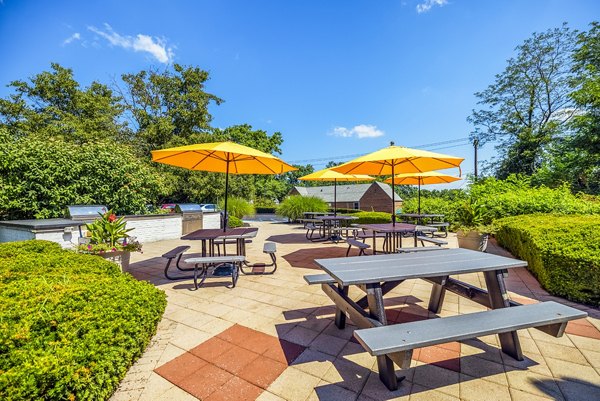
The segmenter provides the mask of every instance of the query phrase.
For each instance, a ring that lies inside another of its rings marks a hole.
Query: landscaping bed
[[[0,399],[9,400],[97,400],[108,399],[135,360],[141,355],[155,332],[166,305],[165,294],[148,283],[138,281],[129,275],[121,273],[118,266],[97,256],[79,254],[63,249],[56,243],[35,240],[0,244],[0,300],[2,307],[0,314]]]
[[[529,270],[534,274],[542,286],[550,293],[574,301],[599,306],[600,302],[600,242],[598,238],[600,231],[600,215],[568,215],[536,214],[504,218],[496,221],[497,229],[496,238],[501,246],[507,249],[516,257],[527,261]]]

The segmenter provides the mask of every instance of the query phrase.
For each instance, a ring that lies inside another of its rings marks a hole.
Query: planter
[[[482,245],[485,234],[481,233],[477,231],[467,231],[457,230],[457,238],[459,247],[472,250],[480,250]]]
[[[108,252],[101,254],[97,255],[105,259],[117,264],[121,267],[122,272],[126,271],[129,267],[130,261],[130,257],[131,251],[117,251],[115,252]]]

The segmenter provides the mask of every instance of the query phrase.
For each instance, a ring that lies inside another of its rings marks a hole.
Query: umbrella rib
[[[186,153],[189,151],[183,151],[173,154],[171,154],[158,158],[155,160],[153,161],[158,161],[166,159],[173,157],[175,157]]]
[[[215,151],[210,151],[206,154],[201,152],[195,151],[193,152],[201,155],[204,156],[204,157],[191,167],[191,170],[194,170],[196,167],[207,159],[213,157]],[[217,156],[216,158],[218,158]]]

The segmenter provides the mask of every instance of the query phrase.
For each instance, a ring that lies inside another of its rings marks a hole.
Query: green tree
[[[495,82],[482,91],[475,94],[483,108],[473,111],[468,121],[474,125],[474,137],[478,137],[482,144],[489,141],[497,141],[500,159],[495,171],[498,177],[505,177],[512,173],[534,174],[542,165],[545,150],[555,137],[565,131],[567,123],[574,113],[570,83],[572,78],[571,67],[571,58],[575,45],[577,32],[564,25],[560,28],[552,29],[542,33],[535,33],[516,48],[517,56],[508,60],[506,69],[495,77]]]
[[[124,140],[129,132],[122,120],[123,108],[118,97],[105,85],[93,81],[88,88],[82,88],[74,78],[72,70],[52,62],[50,71],[45,71],[30,78],[29,82],[20,80],[13,81],[8,85],[16,91],[8,97],[0,100],[0,124],[6,127],[14,138],[36,136],[42,138],[55,138],[78,144],[99,140]]]
[[[34,137],[15,139],[9,137],[7,131],[0,129],[0,219],[41,218],[62,217],[66,206],[70,204],[104,204],[120,214],[144,213],[146,204],[153,203],[162,188],[162,179],[147,164],[139,160],[129,146],[109,141],[91,142],[87,144],[78,144],[55,138],[45,139]]]
[[[163,148],[175,139],[188,139],[195,134],[211,132],[210,124],[212,117],[208,110],[210,103],[220,104],[222,100],[216,96],[205,92],[205,84],[209,77],[209,73],[197,67],[185,67],[175,63],[171,68],[166,69],[162,72],[157,70],[146,70],[133,74],[125,74],[121,77],[125,84],[125,89],[117,87],[121,94],[135,135],[137,144],[142,154],[148,156],[151,150]]]

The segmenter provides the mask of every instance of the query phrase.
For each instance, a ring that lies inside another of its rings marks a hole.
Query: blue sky
[[[600,17],[600,0],[514,0],[492,1],[461,0],[267,1],[34,1],[0,0],[0,97],[11,92],[4,86],[14,79],[24,79],[49,68],[52,61],[74,69],[76,79],[85,85],[95,80],[108,84],[119,75],[153,67],[162,68],[172,62],[197,66],[210,72],[207,90],[226,100],[222,105],[211,107],[216,128],[245,123],[271,133],[279,130],[284,136],[283,157],[288,162],[311,162],[320,169],[330,160],[343,161],[349,156],[367,153],[388,145],[390,141],[406,146],[430,145],[426,149],[464,157],[463,174],[473,172],[473,150],[466,140],[472,128],[465,120],[476,105],[475,91],[484,90],[503,69],[517,46],[533,33],[557,27],[566,20],[571,28],[586,29],[591,21]],[[486,145],[480,152],[480,158],[487,159],[494,155],[493,145]]]

